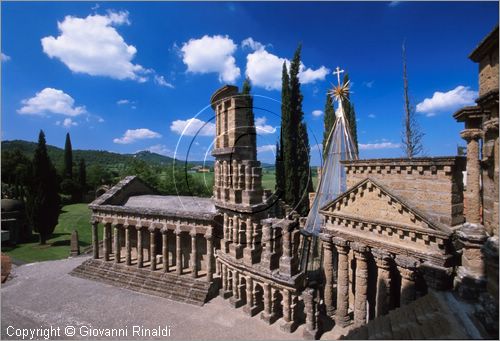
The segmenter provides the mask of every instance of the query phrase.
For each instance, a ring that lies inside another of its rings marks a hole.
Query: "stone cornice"
[[[498,31],[499,28],[497,24],[494,29],[483,39],[469,55],[469,59],[470,59],[478,64],[486,53],[487,54],[490,50],[496,50],[495,53],[498,53],[498,46],[495,49],[495,45],[498,45]]]
[[[208,222],[213,222],[216,217],[220,215],[219,213],[204,213],[180,211],[169,211],[157,209],[145,208],[136,208],[113,205],[102,205],[91,207],[94,214],[97,213],[101,213],[109,215],[119,214],[126,215],[131,215],[143,217],[147,219],[175,219],[173,220],[182,219],[198,220]]]
[[[463,122],[469,119],[474,118],[478,118],[482,117],[483,113],[481,108],[478,106],[467,106],[460,109],[453,114],[453,118],[458,122]]]

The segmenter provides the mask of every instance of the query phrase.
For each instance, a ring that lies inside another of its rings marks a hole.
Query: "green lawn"
[[[91,236],[90,211],[87,204],[71,204],[63,207],[59,219],[59,223],[56,227],[52,237],[48,240],[46,245],[39,245],[38,240],[38,234],[33,234],[33,241],[27,243],[19,244],[13,247],[1,247],[3,252],[18,260],[26,262],[33,262],[49,260],[63,259],[69,257],[70,247],[70,240],[72,231],[76,229],[78,231],[81,251],[91,244]],[[100,228],[100,236],[102,236],[102,232]]]

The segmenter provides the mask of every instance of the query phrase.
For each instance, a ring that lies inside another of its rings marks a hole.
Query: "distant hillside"
[[[99,150],[81,150],[75,149],[73,152],[73,157],[75,161],[84,158],[87,165],[97,164],[104,165],[111,167],[117,167],[124,166],[129,163],[132,159],[140,159],[150,164],[159,165],[171,165],[174,159],[169,157],[147,151],[142,151],[135,154],[122,154]],[[11,141],[2,141],[1,145],[2,151],[18,149],[22,151],[27,157],[32,158],[37,145],[37,143],[21,140],[13,140]],[[49,156],[55,165],[59,165],[63,163],[64,154],[64,150],[55,146],[47,145]]]

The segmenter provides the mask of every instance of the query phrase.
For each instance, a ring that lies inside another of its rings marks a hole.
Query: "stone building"
[[[475,48],[470,58],[479,64],[479,96],[476,106],[463,108],[453,115],[457,121],[466,123],[461,136],[467,141],[467,157],[446,157],[344,161],[348,190],[319,210],[326,220],[319,236],[322,246],[319,259],[324,280],[309,284],[307,269],[299,259],[307,235],[301,233],[301,219],[261,186],[262,170],[256,156],[256,137],[248,100],[233,86],[223,86],[212,95],[211,104],[216,116],[214,183],[212,198],[162,196],[133,175],[124,179],[89,205],[92,214],[93,258],[73,270],[72,274],[168,298],[201,305],[217,294],[250,316],[258,316],[265,323],[278,323],[283,331],[291,332],[305,322],[303,337],[310,339],[316,338],[333,326],[333,337],[386,339],[395,338],[498,338],[498,27]],[[103,236],[99,239],[98,224],[103,224]],[[463,171],[467,172],[467,184],[464,190]]]

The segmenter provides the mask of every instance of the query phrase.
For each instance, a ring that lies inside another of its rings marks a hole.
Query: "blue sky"
[[[259,158],[267,163],[274,160],[272,148],[279,133],[281,63],[292,58],[297,43],[302,42],[302,90],[304,97],[303,108],[308,126],[311,147],[322,141],[325,94],[335,79],[331,72],[338,66],[348,71],[353,85],[351,98],[357,114],[361,158],[403,156],[400,146],[403,105],[401,46],[406,39],[410,93],[417,109],[419,122],[425,134],[424,143],[426,155],[455,155],[457,145],[463,145],[458,133],[462,128],[451,116],[457,108],[474,102],[478,86],[477,65],[466,58],[477,44],[498,22],[498,2],[471,2],[409,2],[217,3],[56,2],[52,3],[2,2],[2,91],[2,140],[21,139],[36,141],[39,129],[44,129],[49,144],[63,147],[66,132],[70,132],[74,149],[96,149],[127,153],[149,150],[171,156],[177,151],[178,158],[185,158],[188,150],[190,159],[202,160],[210,149],[213,136],[213,113],[208,106],[211,94],[226,82],[240,86],[247,74],[253,83],[258,131]],[[312,149],[312,164],[319,164],[319,153]],[[191,136],[196,129],[203,126],[198,137]]]

